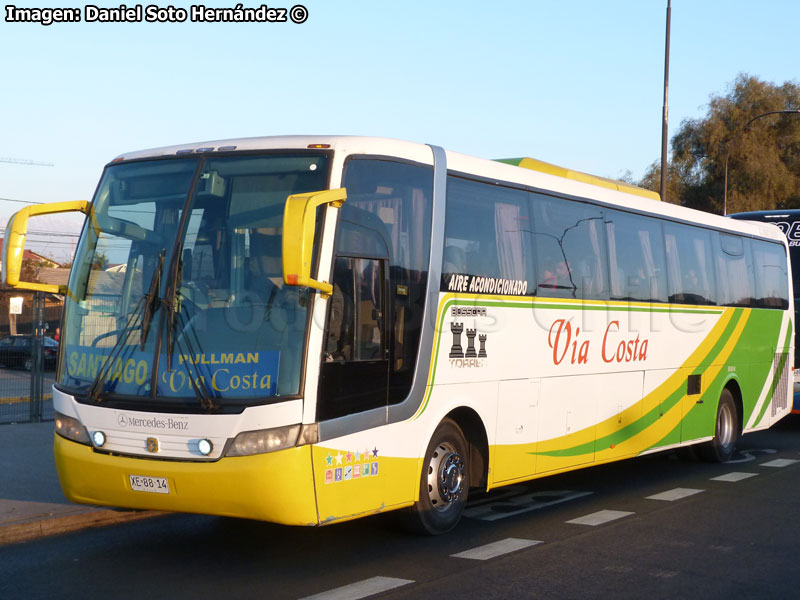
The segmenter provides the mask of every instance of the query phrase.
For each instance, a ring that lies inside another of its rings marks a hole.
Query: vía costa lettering
[[[552,351],[553,364],[558,365],[567,360],[569,364],[585,364],[589,361],[591,349],[591,340],[582,338],[580,327],[573,328],[570,322],[564,319],[557,319],[551,325],[548,336],[548,344]],[[625,363],[646,361],[649,342],[647,338],[641,339],[637,332],[635,338],[629,337],[625,338],[617,335],[620,329],[619,321],[615,320],[609,323],[604,333],[600,350],[600,357],[604,363]]]
[[[217,392],[237,394],[245,392],[270,393],[274,390],[277,361],[266,353],[264,364],[260,362],[261,352],[232,353],[221,353],[179,355],[175,369],[160,371],[158,378],[164,392],[191,394],[193,386],[191,376],[195,385]],[[67,356],[67,372],[70,377],[85,381],[93,381],[106,368],[105,381],[110,384],[134,384],[141,386],[149,383],[151,378],[150,361],[143,358],[110,358],[106,356],[88,352],[70,351]]]

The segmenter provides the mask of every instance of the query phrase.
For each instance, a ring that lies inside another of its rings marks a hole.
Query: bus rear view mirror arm
[[[88,215],[90,208],[90,202],[81,200],[29,206],[19,211],[12,217],[7,226],[2,248],[2,282],[13,288],[48,292],[62,295],[66,290],[66,286],[20,281],[23,255],[28,228],[28,221],[29,217],[68,212],[81,212]]]
[[[282,250],[283,281],[287,285],[308,287],[319,290],[325,295],[330,295],[333,290],[332,284],[315,280],[310,276],[312,253],[315,235],[316,208],[324,204],[330,204],[338,209],[346,200],[346,188],[291,195],[287,198],[284,212]]]

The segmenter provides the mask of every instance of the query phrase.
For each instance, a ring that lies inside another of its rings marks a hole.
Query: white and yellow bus
[[[297,525],[322,525],[405,507],[420,530],[438,534],[456,526],[471,488],[481,490],[667,449],[696,445],[708,459],[727,460],[740,434],[767,428],[789,412],[793,303],[785,239],[776,227],[725,219],[660,202],[651,192],[527,159],[488,161],[426,145],[361,137],[266,137],[177,146],[124,154],[107,165],[92,201],[29,207],[14,215],[3,246],[3,280],[17,287],[28,217],[76,209],[87,214],[67,289],[32,286],[66,294],[58,376],[52,396],[56,412],[55,457],[65,496],[77,503],[226,515]]]

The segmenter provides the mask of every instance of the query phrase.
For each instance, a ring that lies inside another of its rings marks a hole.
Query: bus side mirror
[[[346,188],[301,194],[290,195],[287,199],[284,212],[282,248],[283,279],[286,285],[310,287],[319,290],[324,294],[331,294],[333,290],[331,283],[318,281],[310,278],[312,253],[315,234],[316,208],[326,203],[339,208],[346,199]]]
[[[67,291],[65,286],[20,281],[25,241],[29,217],[68,212],[81,212],[88,215],[91,204],[87,201],[69,201],[29,206],[19,211],[12,216],[7,225],[0,258],[2,262],[2,282],[13,288],[47,292],[58,294],[63,294]]]

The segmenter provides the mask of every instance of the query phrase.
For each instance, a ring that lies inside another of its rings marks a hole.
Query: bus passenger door
[[[339,256],[335,259],[333,279],[333,293],[331,297],[325,336],[317,410],[317,420],[323,421],[387,406],[389,363],[387,337],[385,329],[386,311],[387,260],[381,259]]]

